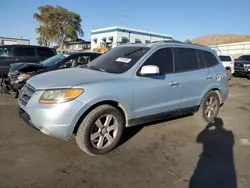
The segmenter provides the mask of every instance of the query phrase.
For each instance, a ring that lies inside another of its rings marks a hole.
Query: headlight
[[[62,103],[71,101],[75,99],[83,93],[85,91],[82,89],[55,89],[53,90],[48,90],[44,91],[44,92],[40,98],[39,101],[41,103],[47,104],[51,104]]]
[[[22,81],[26,80],[31,76],[26,74],[22,74],[18,76],[17,79],[18,81]]]
[[[250,67],[250,64],[244,64],[244,67]]]

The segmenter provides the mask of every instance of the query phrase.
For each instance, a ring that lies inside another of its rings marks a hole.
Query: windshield
[[[250,55],[242,55],[244,56],[240,56],[237,60],[248,61],[250,61]]]
[[[232,61],[230,56],[222,56],[220,55],[219,57],[221,61]]]
[[[50,67],[55,65],[60,61],[63,59],[64,59],[70,55],[66,54],[60,53],[62,54],[58,54],[54,56],[53,56],[50,58],[49,58],[42,62],[43,65],[47,67]]]
[[[130,69],[143,55],[147,53],[150,48],[146,47],[131,46],[127,47],[123,46],[124,47],[117,47],[112,49],[108,52],[102,55],[90,62],[87,66],[87,68],[103,71],[111,73],[123,73]]]

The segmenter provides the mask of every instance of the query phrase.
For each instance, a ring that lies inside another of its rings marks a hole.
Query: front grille
[[[35,88],[34,88],[31,86],[27,84],[25,85],[24,85],[19,95],[19,100],[22,105],[26,106],[32,96],[35,92]]]
[[[235,63],[235,67],[244,67],[244,64],[239,63]]]

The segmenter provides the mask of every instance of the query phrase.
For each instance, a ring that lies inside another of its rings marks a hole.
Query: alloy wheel
[[[92,127],[90,134],[90,139],[91,143],[94,147],[98,149],[102,149],[107,147],[112,144],[117,135],[118,129],[118,123],[116,119],[113,115],[109,114],[107,114],[102,116],[97,119]]]
[[[205,103],[204,114],[208,119],[210,119],[214,117],[215,116],[218,109],[218,103],[217,99],[213,96],[210,96],[206,101]]]

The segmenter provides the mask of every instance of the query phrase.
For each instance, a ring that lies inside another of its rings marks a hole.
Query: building
[[[70,41],[65,43],[64,49],[70,51],[85,51],[90,50],[91,43],[90,41],[86,41],[82,39],[78,39],[77,41]]]
[[[148,43],[161,40],[171,40],[172,36],[168,35],[151,32],[133,29],[129,28],[115,26],[113,27],[106,28],[94,30],[91,31],[91,50],[96,49],[94,48],[105,47],[103,46],[110,48],[126,43]]]
[[[4,37],[0,37],[0,45],[6,45],[17,44],[28,45],[30,44],[30,40],[21,38],[14,38]]]
[[[213,45],[209,46],[219,54],[228,55],[230,55],[235,58],[237,58],[242,55],[246,54],[250,55],[250,41],[248,42],[231,43],[227,44]]]

